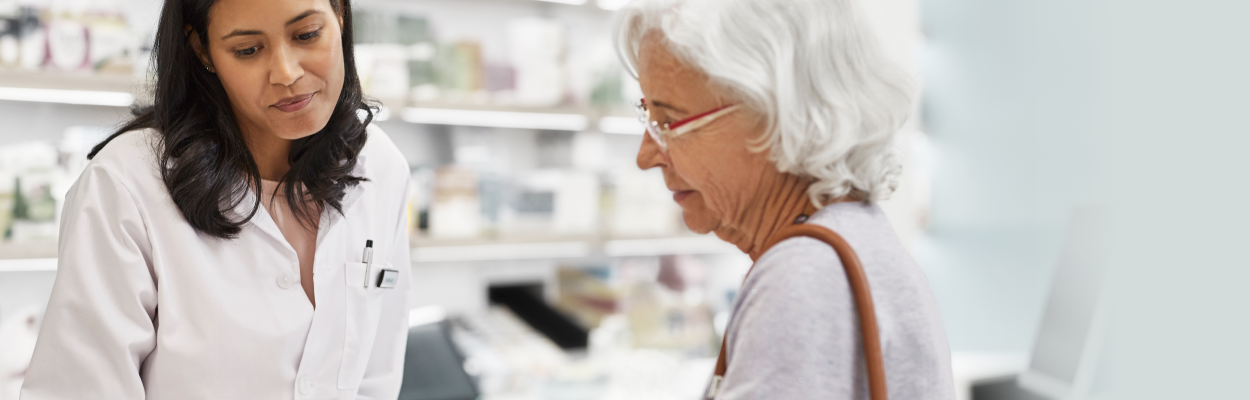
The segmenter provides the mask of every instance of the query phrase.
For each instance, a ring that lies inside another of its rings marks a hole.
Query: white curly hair
[[[765,118],[767,129],[756,145],[758,151],[771,150],[770,158],[780,171],[813,178],[808,194],[817,207],[829,200],[845,197],[874,202],[888,199],[897,186],[901,168],[893,140],[910,114],[914,87],[909,77],[885,55],[854,0],[635,0],[617,12],[616,50],[627,70],[637,78],[638,53],[646,35],[658,31],[667,50],[707,75],[714,86],[720,87]]]

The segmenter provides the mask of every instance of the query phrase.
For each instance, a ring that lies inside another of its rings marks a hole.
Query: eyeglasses
[[[682,120],[661,124],[651,119],[645,98],[639,101],[635,106],[640,122],[645,126],[648,134],[660,147],[662,151],[667,151],[666,137],[672,137],[681,135],[700,128],[725,115],[733,112],[740,108],[739,104],[726,105]]]

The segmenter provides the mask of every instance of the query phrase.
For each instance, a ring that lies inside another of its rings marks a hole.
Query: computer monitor
[[[1099,333],[1103,324],[1105,309],[1104,295],[1110,261],[1110,217],[1105,209],[1087,207],[1074,210],[1051,286],[1050,292],[1028,368],[1019,378],[1019,386],[1052,399],[1079,398],[1087,393],[1097,349]]]
[[[450,327],[445,320],[426,323],[415,323],[410,327],[408,336],[403,379],[399,400],[476,400],[479,396],[478,389],[473,379],[464,369],[464,358],[455,346],[450,335]]]

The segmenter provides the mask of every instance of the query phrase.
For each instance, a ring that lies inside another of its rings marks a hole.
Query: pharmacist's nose
[[[288,46],[275,46],[270,62],[270,83],[285,86],[291,86],[304,75],[304,71],[300,64],[300,59],[293,49]]]
[[[668,162],[667,157],[656,142],[649,135],[644,132],[642,141],[636,161],[639,168],[645,170],[657,167],[668,167]]]

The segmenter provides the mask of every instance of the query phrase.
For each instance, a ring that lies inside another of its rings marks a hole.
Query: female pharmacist
[[[68,195],[63,213],[57,278],[22,394],[22,399],[394,399],[399,392],[405,343],[408,251],[405,213],[409,166],[385,134],[368,124],[373,119],[354,67],[349,0],[165,0],[155,41],[155,102],[93,151],[91,162]]]

